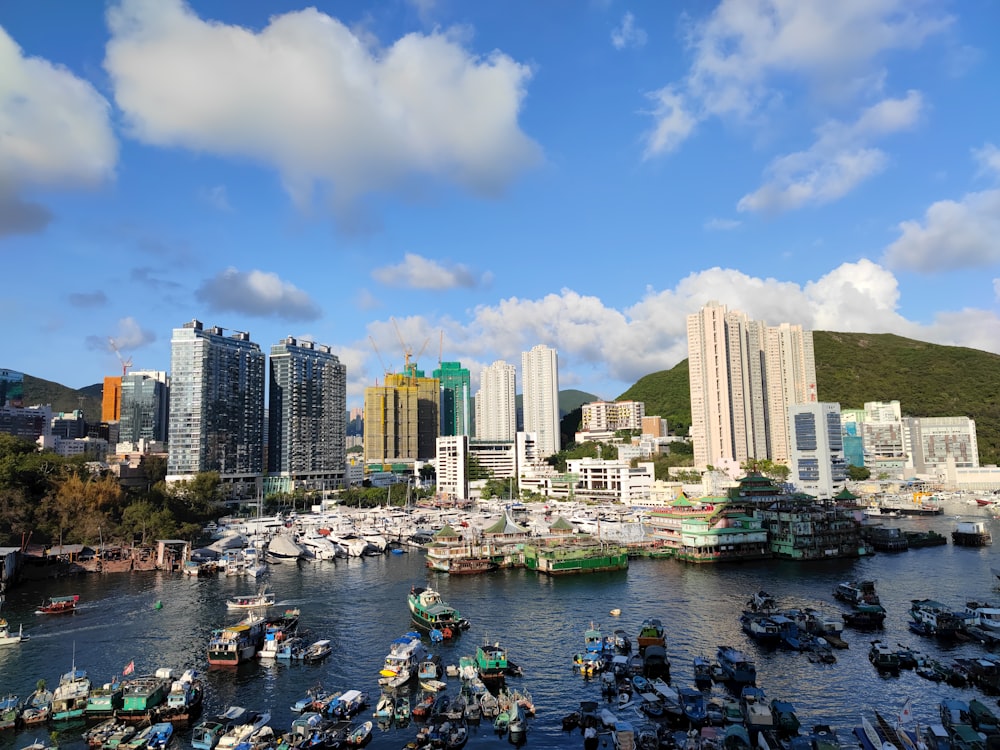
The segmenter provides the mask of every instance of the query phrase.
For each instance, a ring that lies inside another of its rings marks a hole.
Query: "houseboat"
[[[981,547],[991,545],[992,541],[991,533],[983,521],[971,521],[967,522],[959,522],[956,528],[952,533],[952,540],[955,545],[971,547]]]

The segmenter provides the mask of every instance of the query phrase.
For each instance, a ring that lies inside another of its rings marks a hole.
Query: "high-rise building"
[[[469,435],[471,418],[470,409],[471,394],[470,389],[470,371],[466,368],[462,368],[460,362],[441,362],[438,368],[431,374],[440,381],[441,436]]]
[[[839,403],[811,403],[791,404],[788,408],[788,432],[791,452],[789,457],[790,479],[798,490],[822,499],[832,499],[843,489],[847,475]]]
[[[476,438],[482,440],[498,440],[513,441],[517,432],[516,411],[516,371],[514,366],[502,360],[498,360],[482,370],[480,377],[480,387],[475,399]]]
[[[346,453],[345,443],[346,393],[346,368],[328,346],[297,340],[290,336],[271,347],[269,366],[268,473],[287,478],[295,485],[315,489],[339,486],[344,480]]]
[[[426,378],[416,365],[408,363],[403,374],[386,374],[384,385],[365,388],[364,453],[366,465],[399,461],[408,462],[434,459],[436,452],[436,443],[440,427],[440,386],[437,378]]]
[[[712,302],[687,318],[690,392],[695,465],[701,467],[729,462],[739,464],[750,458],[767,459],[785,463],[789,457],[787,418],[789,404],[815,402],[815,369],[811,332],[786,323],[772,328],[739,312],[731,312],[718,302]]]
[[[169,399],[168,459],[167,466],[168,478],[183,478],[200,472],[215,471],[227,482],[253,485],[264,473],[263,440],[265,373],[265,356],[246,332],[235,332],[227,336],[221,327],[204,328],[200,321],[194,320],[173,331],[171,342],[171,381]]]
[[[558,358],[556,350],[544,345],[537,345],[529,351],[522,353],[522,392],[524,420],[524,432],[536,433],[539,452],[544,458],[560,451],[560,422],[559,403]]]
[[[581,432],[615,432],[619,430],[630,430],[641,429],[645,415],[645,402],[631,401],[610,402],[599,401],[583,404],[581,415]]]
[[[8,406],[18,408],[23,407],[23,374],[9,369],[0,369],[0,408]]]
[[[917,474],[933,474],[946,468],[951,458],[956,468],[979,468],[978,441],[975,421],[965,416],[936,417],[906,418],[902,420],[908,459],[907,467],[912,467]]]
[[[119,421],[121,413],[121,404],[123,380],[122,376],[106,376],[103,381],[101,421],[106,422]]]
[[[118,441],[122,443],[138,444],[142,441],[166,442],[167,436],[169,405],[169,380],[166,372],[159,371],[131,371],[120,379],[121,401]],[[107,394],[107,377],[105,383],[105,394]]]

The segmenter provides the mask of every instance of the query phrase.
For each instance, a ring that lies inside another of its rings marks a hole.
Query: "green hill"
[[[100,421],[103,387],[103,383],[96,384],[80,389],[73,389],[54,382],[41,379],[25,374],[23,380],[23,401],[25,405],[50,404],[54,414],[60,412],[68,412],[78,409],[82,409],[87,420],[93,422]]]
[[[862,408],[866,401],[898,400],[905,416],[968,416],[976,421],[980,458],[983,464],[1000,464],[1000,355],[967,348],[930,344],[890,334],[868,334],[813,331],[818,400],[840,403],[842,408]],[[690,395],[687,359],[673,368],[644,376],[616,399],[645,401],[647,414],[665,417],[674,434],[684,434],[690,424]]]

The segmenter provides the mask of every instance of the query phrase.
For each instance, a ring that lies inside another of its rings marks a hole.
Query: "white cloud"
[[[994,294],[997,300],[1000,301],[1000,278],[998,278],[993,280],[993,286]]]
[[[226,186],[222,185],[218,185],[210,187],[201,187],[198,192],[198,197],[204,204],[213,208],[221,212],[230,212],[233,210],[228,198],[228,194]]]
[[[707,221],[703,225],[706,230],[713,231],[731,231],[738,228],[743,224],[740,220],[717,218],[712,218]]]
[[[342,222],[352,219],[360,195],[412,186],[413,179],[443,180],[485,195],[495,195],[540,158],[540,148],[520,130],[517,119],[531,73],[528,67],[497,51],[483,58],[468,51],[449,32],[410,33],[386,48],[375,48],[339,21],[312,8],[273,16],[261,32],[201,19],[180,0],[122,0],[107,11],[111,34],[104,61],[130,135],[146,143],[254,159],[277,169],[288,192],[300,207],[309,207],[316,187],[326,196]]]
[[[51,219],[51,214],[42,206],[24,198],[24,192],[36,188],[87,188],[95,186],[112,176],[117,157],[117,146],[109,120],[109,104],[92,86],[63,67],[37,57],[27,57],[4,29],[0,27],[0,125],[0,235],[41,231]]]
[[[683,96],[671,87],[666,87],[647,96],[656,103],[652,113],[655,119],[654,129],[647,135],[644,159],[676,150],[695,128],[698,121],[696,117],[687,106]]]
[[[914,270],[927,273],[944,270],[987,266],[1000,262],[1000,189],[966,194],[960,201],[944,200],[933,203],[926,211],[923,223],[917,220],[902,221],[899,225],[901,235],[886,249],[884,261],[888,267]]]
[[[817,101],[840,104],[879,93],[886,77],[882,59],[888,51],[917,48],[929,37],[946,29],[953,19],[934,13],[930,3],[910,0],[878,0],[874,2],[830,2],[826,0],[723,0],[705,21],[691,23],[686,37],[693,59],[686,77],[665,87],[696,123],[714,116],[750,122],[779,99],[778,84],[801,83]],[[653,154],[670,152],[693,131],[693,126],[682,129],[669,127],[675,138],[657,139],[662,119],[675,117],[672,107],[653,113],[657,124],[649,138],[647,152]]]
[[[195,292],[196,298],[216,311],[231,311],[259,317],[271,317],[287,320],[314,320],[321,316],[321,309],[307,294],[290,283],[282,280],[277,274],[256,270],[245,273],[231,267],[212,278],[205,280]]]
[[[637,48],[644,46],[647,40],[647,36],[646,32],[635,24],[635,16],[630,12],[626,12],[624,15],[620,24],[611,31],[611,42],[615,49],[621,50],[628,47]]]
[[[759,211],[771,213],[798,208],[807,204],[823,204],[839,199],[861,183],[884,169],[889,159],[882,151],[867,145],[871,139],[914,126],[922,111],[923,99],[919,92],[910,91],[904,99],[885,99],[863,111],[854,123],[829,122],[819,130],[817,139],[809,149],[777,158],[767,166],[765,183],[754,192],[742,197],[737,206],[738,211]]]
[[[128,353],[156,341],[157,337],[155,332],[143,328],[133,317],[129,316],[118,320],[116,331],[110,336],[106,334],[98,334],[88,335],[85,340],[87,348],[94,351],[113,353],[117,347],[119,356],[128,359]]]
[[[422,289],[442,290],[460,287],[471,288],[477,286],[477,278],[464,264],[443,264],[413,253],[406,253],[401,263],[372,270],[372,277],[378,281],[389,286]]]
[[[973,156],[979,164],[979,174],[989,174],[995,176],[1000,176],[1000,150],[992,143],[986,143],[981,149],[973,149]]]

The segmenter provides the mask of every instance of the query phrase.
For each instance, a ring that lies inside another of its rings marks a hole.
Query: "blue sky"
[[[249,333],[265,350],[287,334],[331,345],[348,367],[350,404],[361,405],[364,387],[401,368],[408,349],[429,372],[440,356],[469,366],[476,388],[480,368],[502,358],[520,367],[520,353],[541,342],[559,350],[561,385],[613,399],[643,375],[671,367],[687,356],[685,316],[713,299],[773,324],[788,321],[816,330],[884,332],[1000,353],[1000,97],[997,90],[1000,10],[992,0],[748,0],[649,2],[566,0],[323,2],[205,0],[38,1],[0,5],[0,258],[6,271],[0,309],[6,326],[3,366],[79,388],[121,371],[109,337],[138,368],[169,370],[171,330],[192,319]]]

